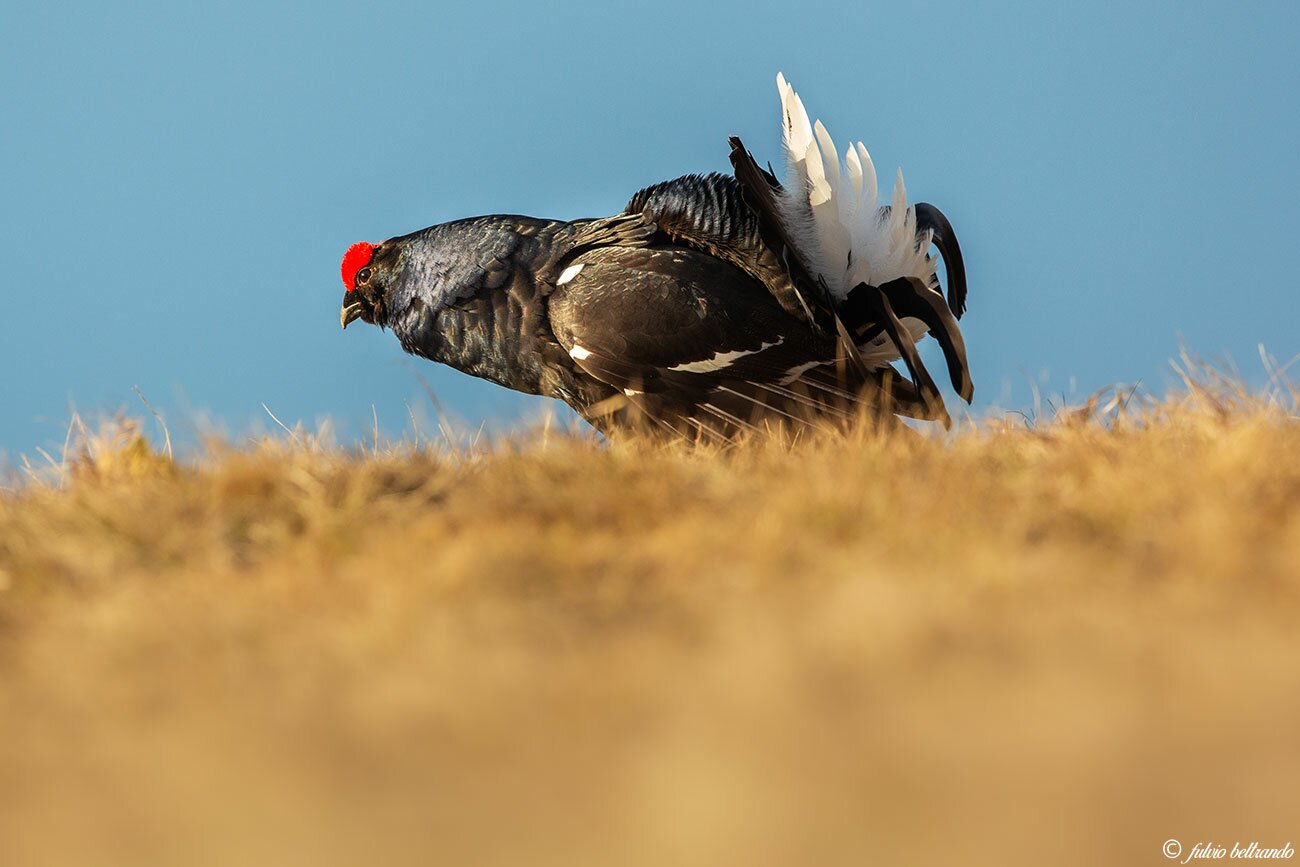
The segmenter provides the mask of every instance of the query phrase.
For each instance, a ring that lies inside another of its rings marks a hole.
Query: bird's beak
[[[340,323],[342,328],[346,329],[351,322],[361,317],[362,315],[363,306],[361,302],[355,301],[342,307],[340,315]]]

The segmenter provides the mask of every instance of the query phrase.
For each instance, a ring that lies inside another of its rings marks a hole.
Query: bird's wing
[[[659,230],[652,220],[646,219],[642,214],[626,213],[610,217],[575,221],[571,224],[573,231],[563,255],[557,262],[550,277],[557,280],[560,273],[582,255],[592,250],[607,247],[636,248],[650,246]]]
[[[836,342],[788,313],[746,273],[710,255],[686,247],[603,248],[587,252],[566,270],[548,302],[551,329],[577,368],[633,399],[659,421],[676,422],[710,415],[737,428],[770,414],[772,405],[778,415],[791,414],[784,406],[802,404],[817,414],[831,396],[848,404],[858,399],[852,390],[823,377],[814,397],[791,393],[795,383],[814,366],[836,363]]]
[[[705,175],[689,175],[656,184],[638,191],[627,204],[624,214],[638,214],[650,221],[671,241],[704,252],[728,262],[754,278],[788,314],[829,333],[834,333],[833,316],[816,286],[796,287],[787,264],[781,258],[781,248],[772,246],[764,233],[759,214],[751,207],[741,183],[734,177],[712,173]]]
[[[549,303],[551,326],[557,338],[577,364],[613,386],[641,391],[707,385],[725,378],[779,379],[790,366],[813,357],[833,358],[826,341],[813,333],[806,324],[787,315],[748,275],[714,257],[685,248],[640,248],[610,247],[587,251],[563,272]]]

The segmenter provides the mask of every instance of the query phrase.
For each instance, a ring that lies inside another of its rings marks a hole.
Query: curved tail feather
[[[915,208],[918,230],[930,230],[932,243],[937,246],[943,259],[947,280],[948,304],[956,318],[960,319],[966,308],[967,285],[963,257],[954,230],[945,215],[934,205],[927,203],[916,203]]]
[[[877,288],[885,294],[898,316],[919,319],[942,348],[952,384],[960,397],[969,404],[973,398],[973,385],[966,356],[964,341],[953,314],[945,304],[942,295],[913,278],[898,278]],[[872,327],[875,313],[869,294],[870,287],[862,284],[852,292],[841,313],[849,326]]]
[[[950,427],[951,421],[943,407],[943,401],[933,380],[921,360],[910,332],[900,320],[890,301],[889,294],[881,288],[862,283],[854,291],[861,294],[863,302],[870,311],[872,319],[879,324],[897,347],[923,403],[946,427]]]

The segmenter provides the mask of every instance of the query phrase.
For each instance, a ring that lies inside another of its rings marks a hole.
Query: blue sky
[[[1300,232],[1300,72],[1300,6],[1292,2],[1115,4],[807,4],[753,2],[622,4],[255,3],[197,4],[16,4],[0,8],[0,243],[8,259],[4,315],[0,317],[0,451],[13,455],[62,444],[71,408],[90,418],[119,408],[146,413],[130,390],[138,385],[182,440],[212,426],[238,437],[267,425],[263,402],[285,421],[333,419],[344,441],[368,434],[375,411],[385,431],[401,434],[410,404],[430,416],[420,375],[462,424],[506,427],[548,405],[403,355],[392,336],[364,326],[340,333],[338,262],[346,246],[477,213],[510,212],[567,218],[615,213],[638,187],[692,171],[728,170],[726,136],[739,133],[758,156],[779,161],[777,70],[783,70],[838,141],[862,137],[886,179],[901,163],[913,197],[938,203],[953,220],[967,256],[972,300],[964,322],[980,410],[1029,405],[1031,379],[1048,391],[1081,394],[1117,382],[1163,388],[1181,341],[1203,356],[1232,356],[1248,376],[1261,378],[1257,344],[1285,360],[1300,352],[1300,292],[1292,259]]]

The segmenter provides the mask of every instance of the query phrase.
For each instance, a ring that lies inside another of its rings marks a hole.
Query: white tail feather
[[[783,224],[811,268],[823,279],[834,297],[841,300],[861,281],[878,285],[900,277],[917,277],[932,286],[936,262],[928,256],[929,244],[917,244],[915,211],[907,203],[905,186],[899,169],[887,218],[878,204],[878,184],[874,163],[861,141],[846,148],[843,171],[839,154],[823,123],[811,124],[801,99],[780,72],[776,78],[783,111],[783,141],[789,166],[783,193],[779,200]],[[918,338],[925,331],[924,326],[909,319],[906,323]]]

